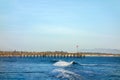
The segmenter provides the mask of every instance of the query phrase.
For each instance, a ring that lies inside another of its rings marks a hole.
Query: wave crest
[[[69,62],[64,61],[60,60],[52,65],[56,66],[63,67],[69,66],[73,64],[73,61]]]

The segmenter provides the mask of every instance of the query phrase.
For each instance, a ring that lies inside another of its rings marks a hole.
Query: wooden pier
[[[15,51],[9,51],[11,52],[4,51],[0,51],[0,57],[82,57],[86,56],[81,53],[73,53],[61,52],[55,51],[57,52],[29,52]]]
[[[108,53],[110,54],[106,53],[108,54],[104,53],[87,53],[89,52],[85,53],[87,52],[72,53],[65,52],[61,51],[49,52],[51,51],[47,52],[32,52],[18,51],[0,51],[0,57],[79,57],[77,58],[81,57],[85,57],[86,56],[87,57],[92,56],[96,56],[107,57],[105,56],[110,57],[120,57],[120,54],[114,54]]]

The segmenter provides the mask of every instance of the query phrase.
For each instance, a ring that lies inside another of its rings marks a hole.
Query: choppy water
[[[76,58],[49,58],[35,57],[37,58],[30,57],[26,58],[16,57],[6,58],[2,57],[1,59],[0,57],[0,80],[120,80],[120,57],[94,57]],[[71,65],[67,66],[55,66],[54,64],[60,60],[62,60],[68,62],[74,61]]]

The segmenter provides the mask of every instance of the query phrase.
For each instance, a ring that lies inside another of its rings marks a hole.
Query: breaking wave
[[[52,72],[56,78],[64,79],[71,80],[83,80],[81,76],[71,71],[66,70],[61,68],[57,68],[59,69],[54,69]]]
[[[69,62],[64,61],[60,60],[52,65],[62,67],[64,67],[72,65],[74,62],[73,61]]]
[[[93,63],[94,64],[90,64],[88,63],[89,64],[84,64],[77,62],[73,61],[69,62],[61,60],[57,61],[59,60],[55,60],[53,65],[56,66],[62,67],[66,67],[72,65],[85,66],[114,66],[111,64],[95,64]],[[113,65],[116,66],[120,66],[120,65],[116,64]]]

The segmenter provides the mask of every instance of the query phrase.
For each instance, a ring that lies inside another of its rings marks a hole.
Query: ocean
[[[71,58],[51,57],[0,57],[0,80],[120,80],[120,57],[94,57],[76,58]],[[64,63],[61,63],[62,62]]]

